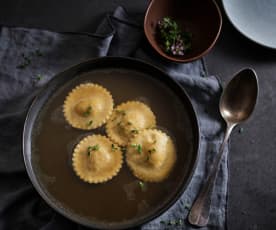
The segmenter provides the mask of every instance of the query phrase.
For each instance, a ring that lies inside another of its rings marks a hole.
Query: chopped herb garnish
[[[183,220],[181,219],[178,220],[178,225],[183,225]]]
[[[142,145],[138,144],[131,144],[131,147],[134,147],[140,155],[142,152]]]
[[[21,55],[23,59],[22,63],[17,66],[17,68],[24,69],[25,68],[29,65],[30,65],[31,62],[30,58],[29,58],[26,56],[25,55],[23,52]]]
[[[137,146],[137,150],[140,155],[142,152],[142,146],[140,144]]]
[[[186,31],[182,31],[176,21],[175,21],[169,17],[165,17],[158,21],[157,28],[157,38],[159,41],[161,48],[167,53],[176,56],[182,56],[188,51],[191,49],[191,37],[192,37],[191,33],[190,33]]]
[[[92,147],[92,151],[100,150],[99,149],[99,145],[98,144],[93,146]]]
[[[92,151],[96,151],[100,149],[98,148],[100,148],[98,144],[97,145],[91,146],[90,145],[87,149],[87,154],[89,157]]]
[[[111,147],[112,151],[116,151],[118,148],[112,143]]]
[[[124,116],[126,115],[126,112],[123,110],[116,110],[116,112]]]
[[[31,64],[31,56],[33,59],[33,56],[42,56],[42,54],[40,50],[38,49],[34,50],[36,51],[31,51],[27,57],[23,52],[21,55],[23,59],[21,63],[19,65],[18,64],[16,68],[23,69],[27,67],[27,66]]]
[[[40,74],[39,73],[36,77],[36,80],[39,81],[43,79],[43,76]]]
[[[39,56],[43,56],[43,55],[39,49],[36,49],[35,52],[36,55]]]
[[[187,204],[183,207],[187,210],[190,210],[190,205],[187,205]]]
[[[132,131],[131,129],[131,133],[136,134],[140,133],[139,132],[137,129],[133,129]]]
[[[88,106],[86,110],[86,111],[83,112],[83,116],[87,117],[88,116],[91,114],[92,108],[91,106]]]
[[[150,154],[154,153],[155,151],[156,153],[156,149],[154,147],[153,149],[149,149],[148,152]]]
[[[145,183],[142,181],[138,181],[138,183],[140,187],[143,192],[146,191],[146,183]]]
[[[175,225],[176,223],[176,221],[174,220],[170,220],[168,223],[168,225]]]
[[[122,146],[120,147],[122,152],[125,153],[126,151],[126,147],[124,146]]]
[[[92,125],[93,121],[91,120],[89,120],[86,125],[88,126],[88,127]]]
[[[179,220],[168,220],[167,222],[163,221],[160,221],[160,224],[171,225],[183,225],[183,220],[181,219],[177,219]]]

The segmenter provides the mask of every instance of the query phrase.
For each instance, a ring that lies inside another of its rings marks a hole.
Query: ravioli
[[[128,101],[130,102],[123,103],[117,106],[114,110],[110,118],[107,123],[106,127],[106,131],[110,139],[122,146],[126,146],[129,140],[136,135],[142,130],[152,128],[154,128],[156,124],[156,119],[154,114],[150,108],[142,102],[136,101]]]
[[[81,84],[73,89],[68,95],[65,100],[63,108],[65,118],[72,127],[85,130],[89,130],[94,129],[99,127],[105,123],[112,113],[113,109],[113,99],[109,91],[99,85],[91,83],[84,83],[86,84]]]
[[[160,182],[168,177],[176,161],[176,150],[174,144],[172,140],[168,135],[161,131],[156,129],[147,129],[149,130],[144,130],[131,139],[127,147],[126,160],[127,164],[135,176],[140,179],[144,181],[151,182]]]
[[[90,135],[81,140],[79,144],[74,149],[72,161],[74,170],[77,175],[84,181],[90,183],[102,183],[107,181],[111,179],[117,175],[122,166],[123,160],[121,149],[115,144],[110,141],[107,137],[100,135]]]

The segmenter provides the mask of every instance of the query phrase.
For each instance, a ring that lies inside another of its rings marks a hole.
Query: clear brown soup
[[[99,70],[83,73],[77,76],[55,92],[42,109],[35,124],[36,130],[33,134],[33,163],[36,173],[41,185],[49,197],[66,210],[91,221],[97,221],[105,223],[112,223],[139,218],[154,212],[174,196],[188,176],[188,169],[187,165],[191,164],[191,154],[194,150],[191,142],[193,135],[191,124],[188,114],[178,97],[162,83],[142,73],[123,69],[111,69],[109,70]],[[115,105],[128,100],[139,100],[150,106],[157,118],[158,127],[169,134],[173,139],[177,149],[177,161],[169,177],[161,183],[146,183],[145,189],[141,189],[138,179],[133,176],[125,163],[116,177],[106,183],[93,185],[83,182],[74,173],[71,162],[72,152],[76,144],[85,136],[95,133],[105,134],[104,127],[90,131],[79,130],[71,127],[66,122],[63,116],[62,108],[65,97],[75,86],[84,82],[91,82],[100,84],[111,92],[114,99]]]

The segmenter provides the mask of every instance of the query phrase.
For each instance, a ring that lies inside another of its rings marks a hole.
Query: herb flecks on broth
[[[147,190],[147,184],[146,183],[142,181],[138,181],[138,184],[141,190],[144,192]]]

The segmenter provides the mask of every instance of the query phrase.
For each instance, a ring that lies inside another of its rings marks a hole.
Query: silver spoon
[[[205,183],[201,189],[190,211],[188,218],[190,224],[200,227],[206,226],[208,222],[210,210],[212,193],[220,163],[224,152],[224,148],[234,127],[238,124],[247,120],[252,113],[254,109],[257,100],[258,90],[258,81],[257,76],[254,70],[250,69],[243,69],[235,75],[231,81],[227,85],[220,99],[219,108],[221,114],[225,121],[226,121],[227,127],[225,134],[224,139],[220,147],[219,152],[215,158],[209,174]]]

